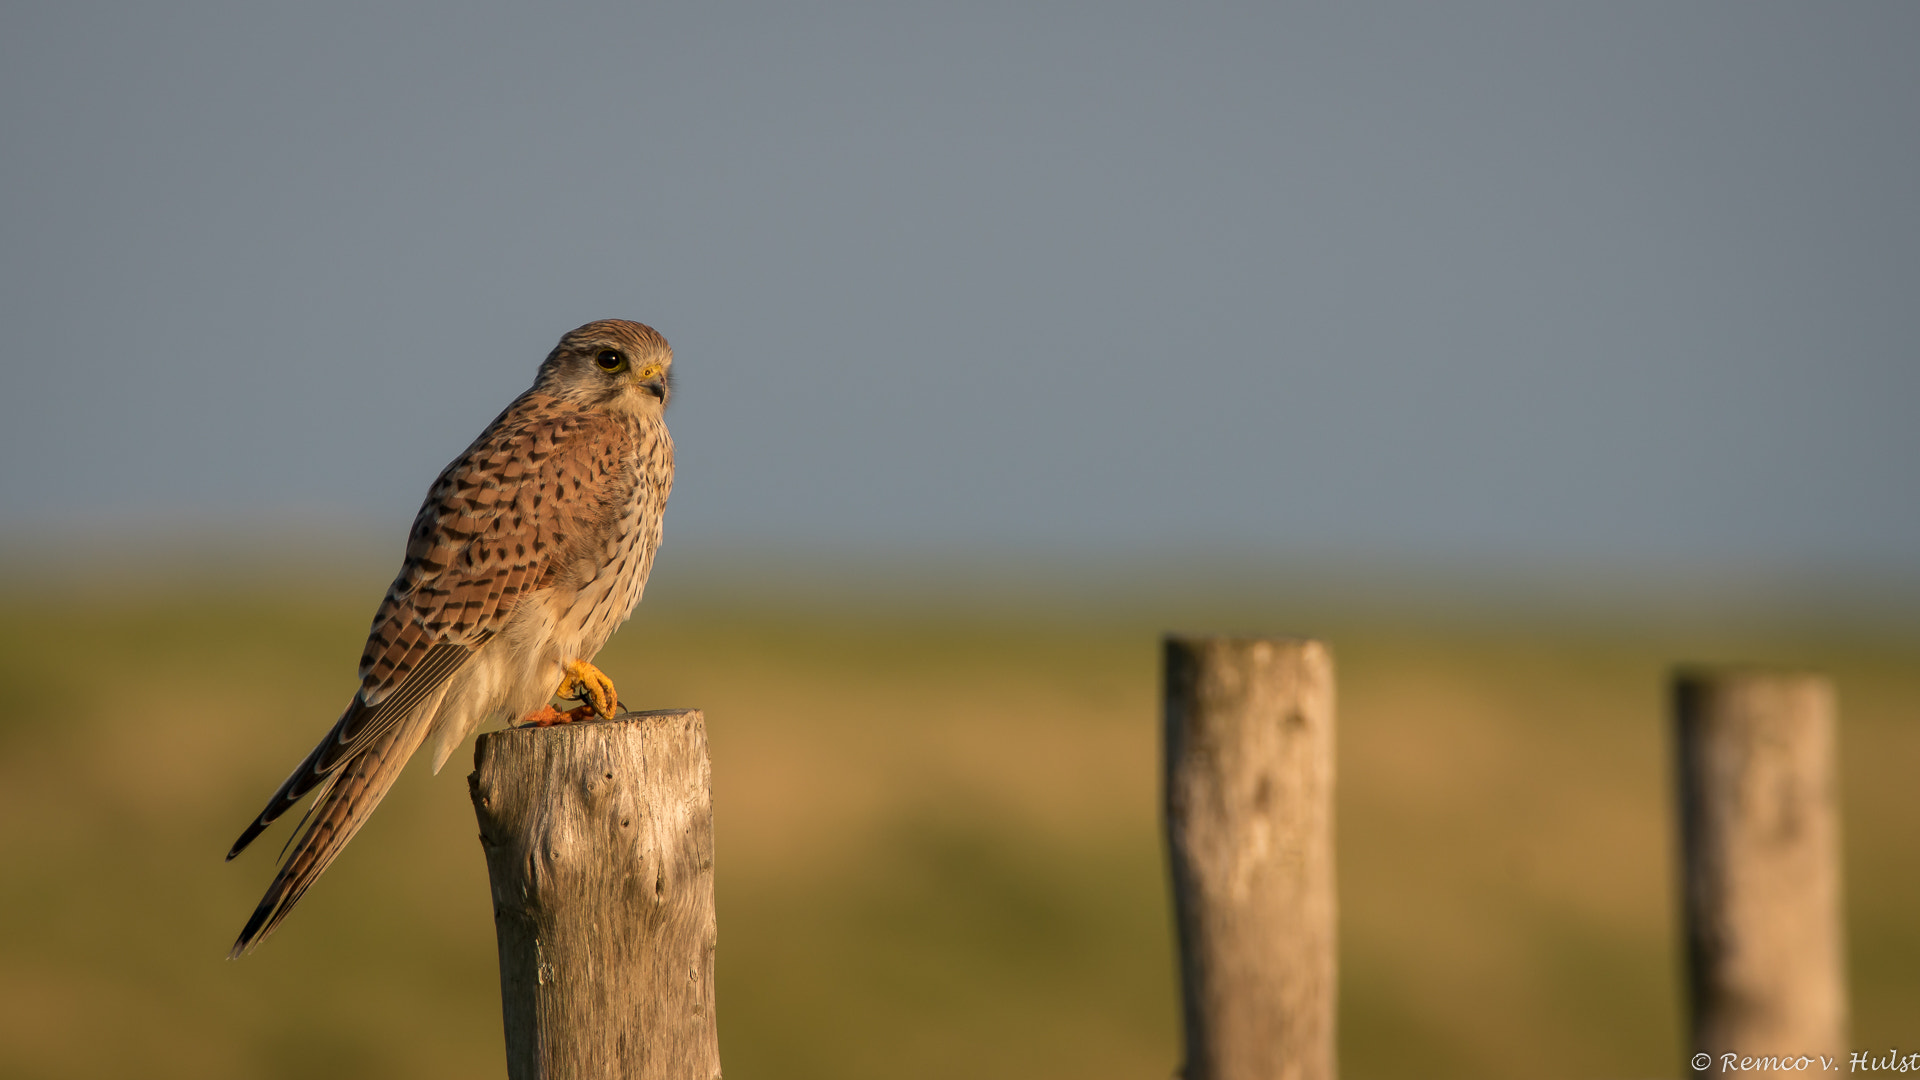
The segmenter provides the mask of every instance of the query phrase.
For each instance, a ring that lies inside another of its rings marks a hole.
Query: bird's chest
[[[602,541],[578,569],[578,580],[565,622],[578,629],[581,655],[592,655],[633,611],[642,594],[660,538],[660,516],[658,502],[650,496],[652,486],[642,473],[633,496],[610,520]]]

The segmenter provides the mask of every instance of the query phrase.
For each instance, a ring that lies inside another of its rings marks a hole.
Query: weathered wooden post
[[[1165,640],[1165,812],[1181,963],[1185,1044],[1184,1080],[1331,1080],[1335,1076],[1336,926],[1333,832],[1335,681],[1330,649],[1314,640],[1200,637]]]
[[[698,710],[675,710],[484,734],[476,744],[476,769],[469,780],[491,881],[498,941],[508,1068],[510,1080],[707,1080],[721,1076],[715,1023],[713,861],[710,771],[703,715]]]
[[[1836,772],[1836,719],[1833,693],[1826,679],[1814,675],[1754,670],[1679,672],[1673,682],[1683,886],[1691,1004],[1692,1066],[1698,1075],[1799,1075],[1807,1070],[1797,1059],[1827,1055],[1845,1069],[1847,1020]],[[1794,1060],[1785,1069],[1757,1068],[1740,1060],[1771,1057]]]

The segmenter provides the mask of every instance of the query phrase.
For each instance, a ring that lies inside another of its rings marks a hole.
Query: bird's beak
[[[659,364],[653,364],[641,369],[635,373],[636,382],[644,391],[664,402],[667,393],[667,385],[664,370]]]

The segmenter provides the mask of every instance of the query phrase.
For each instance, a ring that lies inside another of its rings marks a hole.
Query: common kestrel
[[[272,932],[371,814],[414,752],[432,736],[435,772],[469,733],[491,717],[547,723],[615,712],[616,688],[591,661],[641,598],[661,537],[662,512],[674,479],[673,446],[662,415],[671,394],[671,349],[655,330],[639,323],[606,319],[567,333],[540,366],[535,379],[434,482],[409,532],[404,563],[376,614],[359,666],[360,687],[333,728],[283,783],[229,851],[230,860],[310,791],[317,791],[301,833],[229,954],[242,956]],[[554,696],[585,702],[569,713],[553,709]]]

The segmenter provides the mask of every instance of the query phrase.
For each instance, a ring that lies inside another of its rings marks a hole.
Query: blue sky
[[[12,531],[182,520],[334,522],[398,537],[431,477],[521,388],[559,333],[595,317],[653,323],[676,347],[680,394],[670,415],[682,462],[667,542],[875,552],[1229,549],[1258,555],[1779,567],[1920,579],[1920,137],[1920,8],[1905,4],[857,5],[10,4],[0,16],[0,314],[0,504]]]

